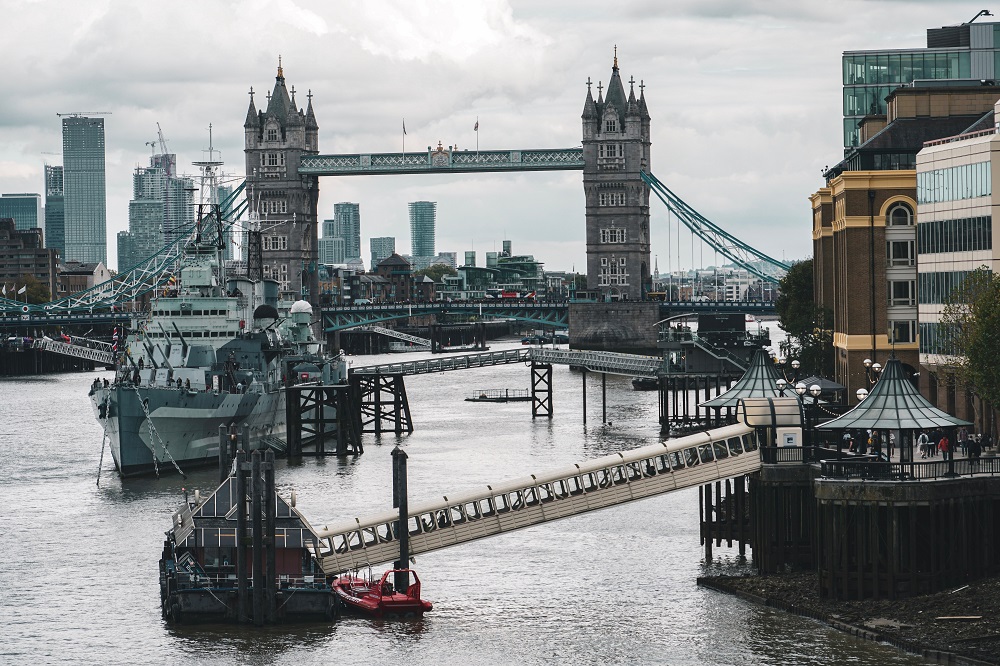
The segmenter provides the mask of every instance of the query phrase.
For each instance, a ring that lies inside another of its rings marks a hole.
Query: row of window
[[[956,347],[952,336],[952,332],[950,328],[937,322],[920,322],[919,327],[920,336],[919,349],[920,353],[927,354],[933,354],[950,356],[955,354]]]
[[[200,310],[177,310],[159,309],[151,311],[152,316],[166,317],[173,316],[180,314],[198,316],[227,316],[228,312],[224,309],[220,310],[216,309]]]
[[[986,250],[992,250],[992,215],[923,222],[917,224],[917,245],[919,253],[924,254]]]
[[[599,195],[599,206],[624,206],[626,205],[624,192],[601,192]]]
[[[598,148],[598,157],[602,158],[609,157],[607,158],[625,157],[623,144],[607,144],[601,143]]]
[[[183,332],[184,338],[228,338],[233,336],[234,331],[209,331],[198,330],[194,331],[187,331]],[[151,331],[147,332],[146,337],[153,338],[168,338],[180,339],[178,335],[173,332],[169,332],[165,335],[160,331]]]
[[[285,166],[285,154],[281,152],[275,153],[267,152],[269,153],[261,153],[261,166]]]
[[[843,55],[843,85],[858,85],[891,84],[894,89],[898,84],[909,83],[916,79],[950,79],[969,78],[971,74],[970,52],[966,50],[959,51],[924,51],[913,53],[868,53],[847,55]]]
[[[263,274],[264,278],[279,280],[279,274],[282,280],[286,280],[288,272],[288,264],[280,264],[280,273],[277,265],[272,266],[268,264],[263,264]]]
[[[936,203],[991,196],[991,166],[989,161],[932,170],[917,174],[917,198],[918,204]]]
[[[288,236],[262,236],[262,249],[265,251],[269,251],[288,250]]]
[[[961,286],[971,272],[968,271],[953,271],[945,272],[922,273],[918,275],[918,286],[921,304],[945,304],[954,290]]]
[[[600,229],[600,243],[626,243],[626,233],[625,229],[609,228],[611,229]],[[606,261],[605,257],[602,261]]]

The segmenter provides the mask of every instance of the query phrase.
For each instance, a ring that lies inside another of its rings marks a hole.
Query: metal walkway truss
[[[440,499],[410,504],[406,525],[409,537],[409,555],[416,555],[591,511],[710,482],[745,475],[762,467],[755,434],[749,426],[738,424],[588,461],[555,471],[488,485],[477,490],[445,495]],[[320,541],[314,553],[327,576],[395,560],[399,555],[399,513],[389,510],[382,513],[344,520],[318,531]]]
[[[564,303],[545,303],[500,301],[496,302],[438,302],[414,304],[399,303],[329,308],[322,311],[323,326],[326,333],[364,326],[371,326],[380,323],[415,316],[453,314],[478,316],[485,319],[513,319],[558,328],[568,328],[568,305]]]

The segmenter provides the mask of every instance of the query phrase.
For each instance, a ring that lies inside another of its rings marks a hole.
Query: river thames
[[[212,492],[218,472],[210,469],[179,476],[122,481],[115,474],[109,452],[104,456],[100,487],[96,484],[103,432],[90,410],[87,389],[95,377],[112,377],[108,372],[1,379],[0,478],[6,503],[0,534],[0,664],[168,664],[599,664],[922,664],[927,662],[889,647],[858,640],[814,622],[696,587],[696,576],[749,570],[731,549],[717,548],[715,561],[706,564],[698,538],[698,490],[690,489],[418,556],[415,566],[434,611],[419,621],[390,622],[347,616],[338,624],[305,624],[256,629],[225,625],[172,627],[161,620],[157,565],[164,536],[184,489]],[[554,367],[554,419],[532,419],[530,403],[467,403],[464,398],[484,388],[524,389],[530,385],[529,368],[513,365],[413,377],[406,380],[415,431],[402,437],[365,435],[365,454],[355,459],[307,459],[299,464],[278,463],[277,486],[281,495],[297,494],[297,507],[314,525],[391,508],[391,450],[398,442],[408,454],[411,503],[660,441],[655,392],[634,392],[627,377],[607,376],[608,424],[602,424],[600,375],[588,375],[588,424],[582,423],[581,374]],[[431,356],[426,354],[351,357],[358,366]],[[492,349],[512,348],[516,343],[493,343]]]

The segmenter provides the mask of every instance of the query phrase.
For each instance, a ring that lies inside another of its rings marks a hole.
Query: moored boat
[[[358,576],[342,575],[333,580],[333,591],[348,609],[378,618],[402,618],[415,617],[432,610],[432,602],[420,599],[421,584],[416,572],[411,569],[393,569],[385,572],[378,581]],[[394,588],[393,580],[400,573],[407,574],[407,587],[403,591]]]

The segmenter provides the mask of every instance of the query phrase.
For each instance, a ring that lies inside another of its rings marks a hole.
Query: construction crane
[[[67,116],[72,117],[84,117],[96,115],[112,115],[112,112],[106,112],[102,111],[98,112],[91,111],[83,112],[73,112],[55,113],[59,117]]]
[[[151,156],[154,156],[157,143],[154,141],[148,141],[144,143],[151,148]]]
[[[169,154],[165,138],[161,128],[159,122],[157,122],[158,136],[158,140],[161,150],[161,154],[165,155]]]

